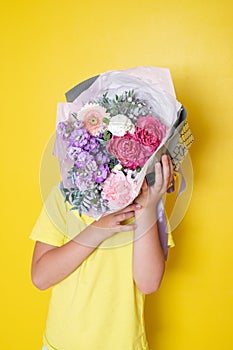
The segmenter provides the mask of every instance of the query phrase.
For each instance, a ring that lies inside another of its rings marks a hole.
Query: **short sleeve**
[[[65,240],[66,226],[66,208],[63,197],[58,186],[56,184],[51,190],[49,194],[43,204],[41,211],[33,228],[29,237],[30,239],[41,242],[56,246],[62,246]]]

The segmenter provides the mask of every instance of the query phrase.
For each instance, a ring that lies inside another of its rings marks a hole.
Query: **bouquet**
[[[104,214],[120,210],[130,204],[138,196],[144,177],[153,174],[154,163],[160,159],[162,153],[169,153],[173,161],[174,169],[178,169],[180,163],[192,141],[192,135],[187,125],[182,124],[182,132],[186,128],[186,147],[180,133],[177,133],[177,128],[186,120],[182,120],[184,109],[175,97],[172,83],[168,84],[169,79],[165,79],[167,89],[161,88],[161,79],[159,84],[152,79],[155,67],[141,67],[123,71],[111,71],[101,75],[74,98],[72,102],[58,104],[56,135],[56,139],[54,147],[54,155],[58,157],[62,176],[61,189],[66,201],[72,205],[71,210],[78,210],[79,214],[85,213],[97,219]]]

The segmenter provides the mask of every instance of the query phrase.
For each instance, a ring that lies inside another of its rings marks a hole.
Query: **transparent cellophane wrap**
[[[154,184],[154,166],[155,162],[160,161],[163,153],[169,154],[173,163],[174,171],[178,170],[185,156],[193,141],[193,136],[188,124],[186,117],[186,110],[179,101],[177,101],[169,69],[168,68],[148,67],[139,67],[118,71],[109,71],[94,78],[90,87],[87,81],[77,85],[66,94],[68,100],[73,102],[64,102],[58,104],[56,121],[56,127],[60,121],[65,121],[71,118],[72,113],[78,113],[83,106],[91,101],[100,98],[103,94],[107,92],[109,98],[114,98],[115,95],[119,95],[125,92],[133,89],[137,97],[150,105],[154,115],[164,124],[168,127],[166,135],[157,149],[154,153],[147,161],[139,173],[138,172],[134,180],[136,184],[131,201],[139,194],[141,186],[145,176],[149,185]],[[62,181],[62,187],[66,188],[70,188],[74,186],[70,179],[68,179],[68,172],[71,168],[73,164],[73,160],[69,159],[66,150],[66,143],[57,132],[54,145],[53,154],[59,159],[60,170]],[[90,210],[87,214],[97,220],[104,214],[100,212]],[[109,209],[108,214],[124,208]],[[131,203],[125,203],[125,207]]]

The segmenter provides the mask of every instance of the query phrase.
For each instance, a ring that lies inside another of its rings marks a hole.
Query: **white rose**
[[[124,136],[128,130],[130,133],[134,133],[135,128],[133,124],[130,119],[127,116],[120,114],[113,116],[110,120],[108,127],[108,129],[113,135],[118,136]]]

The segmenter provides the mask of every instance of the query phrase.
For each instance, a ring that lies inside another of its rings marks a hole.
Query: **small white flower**
[[[108,127],[108,129],[113,135],[118,136],[124,136],[128,130],[130,133],[134,133],[135,129],[134,125],[133,124],[130,119],[127,116],[120,114],[113,116],[110,120]]]
[[[121,171],[122,167],[122,165],[118,163],[119,164],[117,164],[112,168],[111,172],[116,173],[119,171]]]

